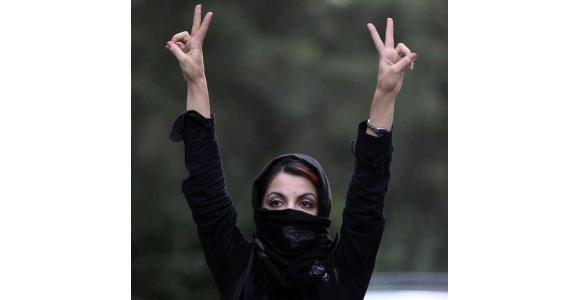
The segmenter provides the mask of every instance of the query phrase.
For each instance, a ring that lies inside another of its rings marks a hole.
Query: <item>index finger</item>
[[[368,22],[367,27],[368,29],[376,49],[379,55],[383,55],[385,50],[381,39],[376,29],[373,24],[369,23]]]
[[[207,32],[209,26],[211,22],[211,18],[212,18],[213,14],[212,12],[208,12],[204,18],[204,19],[201,25],[200,30],[202,37],[204,38]]]
[[[393,49],[394,47],[394,31],[393,27],[394,27],[392,18],[388,18],[387,20],[385,38],[385,46],[388,48]]]

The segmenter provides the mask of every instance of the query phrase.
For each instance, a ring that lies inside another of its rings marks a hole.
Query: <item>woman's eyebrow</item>
[[[297,197],[301,198],[305,196],[310,195],[312,195],[316,200],[317,198],[317,196],[315,194],[308,192],[303,194],[302,194]]]
[[[282,197],[285,198],[285,195],[279,192],[274,192],[276,191],[272,192],[271,192],[267,195],[265,196],[267,197],[271,195],[277,195]]]

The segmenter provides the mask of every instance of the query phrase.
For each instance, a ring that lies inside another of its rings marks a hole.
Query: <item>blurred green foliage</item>
[[[365,25],[372,21],[384,37],[386,16],[395,18],[395,42],[403,42],[419,55],[414,71],[408,73],[398,99],[394,130],[395,149],[390,190],[386,200],[387,225],[377,259],[375,271],[447,271],[447,4],[446,0],[396,1],[373,0],[281,1],[201,1],[204,13],[212,10],[215,14],[204,45],[205,67],[229,191],[234,200],[242,230],[248,238],[253,230],[250,196],[253,178],[265,163],[277,154],[300,152],[315,156],[327,170],[333,188],[332,236],[338,231],[347,187],[353,166],[350,142],[355,136],[357,123],[367,118],[376,80],[378,58]],[[171,35],[191,28],[194,1],[150,1],[132,0],[132,293],[134,299],[217,299],[217,292],[205,262],[191,215],[180,189],[181,180],[185,177],[182,144],[172,144],[167,137],[174,119],[184,108],[186,89],[175,58],[163,47]]]

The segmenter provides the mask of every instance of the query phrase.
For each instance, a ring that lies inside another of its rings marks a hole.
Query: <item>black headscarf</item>
[[[330,256],[332,249],[332,241],[328,235],[328,228],[331,222],[329,218],[331,206],[331,194],[328,178],[319,163],[312,157],[301,154],[286,154],[275,158],[266,165],[258,175],[254,182],[252,200],[256,229],[254,236],[257,257],[256,268],[259,280],[272,291],[283,293],[314,294],[319,295],[318,291],[329,282],[335,280],[330,260]],[[292,209],[278,210],[270,210],[261,208],[263,195],[265,191],[270,169],[283,160],[292,158],[301,162],[317,173],[320,180],[316,187],[318,194],[318,216]]]
[[[262,207],[262,189],[265,189],[265,175],[267,175],[269,170],[279,162],[286,159],[291,158],[298,160],[308,166],[319,175],[321,182],[316,188],[319,193],[318,198],[318,216],[324,217],[328,218],[330,213],[332,200],[329,181],[325,171],[316,159],[307,155],[295,153],[293,154],[287,154],[276,157],[269,162],[258,174],[254,182],[252,194],[252,204],[254,209]]]

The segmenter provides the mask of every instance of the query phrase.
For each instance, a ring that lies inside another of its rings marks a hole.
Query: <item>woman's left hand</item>
[[[414,66],[413,62],[417,59],[417,54],[408,49],[403,43],[399,43],[396,47],[394,46],[393,29],[393,20],[388,17],[386,27],[385,42],[383,43],[374,25],[370,23],[366,24],[368,29],[378,54],[379,54],[379,64],[377,82],[377,89],[380,89],[382,92],[397,95],[401,89],[404,73],[407,69],[412,70]]]

